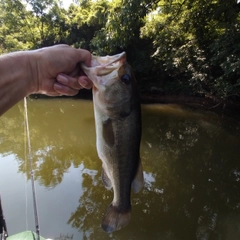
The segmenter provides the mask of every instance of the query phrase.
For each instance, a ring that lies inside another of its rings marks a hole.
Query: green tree
[[[173,77],[174,82],[166,83],[171,90],[178,90],[177,86],[187,86],[188,93],[199,94],[211,97],[217,97],[225,99],[233,94],[239,94],[239,88],[237,89],[239,82],[239,71],[238,67],[240,54],[239,56],[239,4],[236,0],[232,0],[227,2],[219,0],[217,1],[195,1],[189,0],[181,1],[177,0],[171,1],[160,0],[157,5],[145,18],[146,23],[141,30],[142,37],[151,38],[155,49],[154,58],[156,67],[166,72],[169,76]],[[230,44],[227,38],[231,39]]]
[[[31,9],[30,11],[33,17],[31,24],[34,24],[34,33],[35,37],[34,48],[40,47],[47,46],[59,43],[64,42],[68,34],[68,30],[66,24],[66,10],[60,7],[62,3],[58,0],[27,0],[28,4],[30,5]]]
[[[107,20],[108,2],[109,1],[103,0],[99,1],[84,1],[77,5],[72,5],[69,7],[67,15],[68,15],[69,33],[67,40],[67,43],[76,47],[79,47],[91,50],[90,44],[96,33],[98,31],[104,26]],[[106,41],[103,38],[102,41]]]
[[[122,51],[127,51],[128,60],[136,72],[144,75],[149,74],[152,64],[150,57],[152,52],[152,46],[151,42],[147,39],[140,39],[140,29],[144,23],[144,18],[147,12],[149,11],[150,1],[139,0],[135,1],[124,1],[116,0],[114,1],[108,1],[108,8],[106,21],[104,25],[95,35],[91,42],[91,49],[97,54],[102,55],[118,53]]]
[[[128,60],[139,79],[141,89],[156,89],[168,94],[183,93],[189,95],[197,95],[225,100],[229,98],[234,99],[239,99],[240,91],[240,43],[240,4],[238,0],[231,0],[227,1],[221,0],[170,0],[136,0],[124,1],[116,0],[110,1],[106,0],[94,1],[75,1],[67,10],[63,9],[60,0],[27,0],[27,4],[20,0],[0,0],[0,49],[2,53],[16,50],[37,48],[60,43],[66,43],[75,47],[85,48],[98,55],[109,55],[125,51],[127,52]]]
[[[27,10],[25,5],[18,0],[14,1],[8,0],[1,0],[0,3],[0,49],[1,53],[23,49],[27,49],[32,47],[31,43],[34,35],[30,26],[29,21],[31,16]]]
[[[7,52],[26,49],[32,49],[64,42],[68,34],[68,30],[66,24],[66,10],[60,7],[61,2],[56,0],[45,0],[37,1],[32,0],[27,1],[27,4],[23,4],[23,2],[19,0],[15,1],[11,0],[2,0],[0,3],[0,11],[1,9],[0,18],[0,40],[1,52]]]

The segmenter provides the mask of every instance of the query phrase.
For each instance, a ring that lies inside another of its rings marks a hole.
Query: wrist
[[[9,69],[5,73],[5,74],[9,74],[8,79],[9,77],[9,83],[15,83],[15,84],[20,86],[21,85],[24,91],[25,95],[28,95],[34,92],[36,88],[35,85],[36,85],[35,80],[36,65],[35,54],[31,51],[24,51],[20,52],[16,52],[8,54],[4,57],[5,64],[8,65]]]
[[[29,94],[33,93],[37,93],[39,90],[39,80],[38,55],[39,55],[38,50],[34,50],[32,51],[26,51],[27,59],[26,58],[28,67],[25,69],[28,69],[27,74],[28,74],[27,79],[29,87]]]
[[[32,69],[31,65],[32,65],[34,61],[31,56],[29,59],[29,51],[24,51],[22,52],[17,52],[4,55],[0,56],[0,74],[1,72],[0,79],[0,115],[26,96],[34,92],[35,86],[34,74],[31,69]]]

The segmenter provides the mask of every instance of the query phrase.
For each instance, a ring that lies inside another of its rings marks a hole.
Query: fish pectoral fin
[[[107,209],[103,217],[101,226],[104,231],[108,233],[111,233],[115,231],[120,229],[128,224],[130,220],[131,216],[131,208],[125,211],[122,211],[118,209],[119,208],[115,206],[111,203],[109,207]]]
[[[142,166],[141,160],[140,158],[138,168],[134,179],[132,183],[132,186],[134,193],[138,193],[141,189],[144,183],[143,171]]]
[[[112,124],[112,120],[110,119],[108,119],[101,124],[103,124],[102,129],[102,135],[105,142],[109,147],[112,147],[114,145],[115,141],[114,133]]]
[[[107,174],[103,166],[102,169],[102,181],[105,187],[109,189],[111,189],[112,188],[112,184],[110,179]]]

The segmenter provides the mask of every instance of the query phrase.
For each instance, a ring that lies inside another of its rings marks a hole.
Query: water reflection
[[[144,169],[145,185],[141,193],[132,195],[133,210],[132,219],[129,225],[120,231],[108,235],[101,230],[100,225],[102,216],[107,206],[112,200],[112,192],[105,189],[100,179],[101,163],[98,159],[95,147],[95,135],[92,102],[69,100],[32,100],[29,104],[29,118],[36,179],[42,185],[50,189],[62,184],[64,176],[70,169],[71,165],[78,169],[82,179],[79,203],[75,210],[69,214],[67,224],[81,232],[83,239],[169,239],[173,240],[188,239],[240,239],[240,164],[239,160],[240,148],[240,123],[230,119],[219,118],[213,114],[194,112],[183,109],[178,106],[154,105],[143,106],[143,135],[141,149],[141,155]],[[27,173],[25,158],[23,117],[19,114],[24,109],[18,104],[18,109],[9,112],[0,119],[0,153],[4,155],[14,154],[19,164],[19,172]]]

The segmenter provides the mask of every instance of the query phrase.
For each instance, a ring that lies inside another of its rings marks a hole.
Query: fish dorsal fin
[[[132,183],[132,186],[134,193],[138,193],[141,189],[144,183],[143,171],[142,166],[141,160],[140,158],[138,168],[134,179]]]
[[[104,169],[104,165],[102,168],[102,181],[104,185],[107,189],[111,189],[112,188],[112,184],[110,179],[107,174],[106,170]]]

